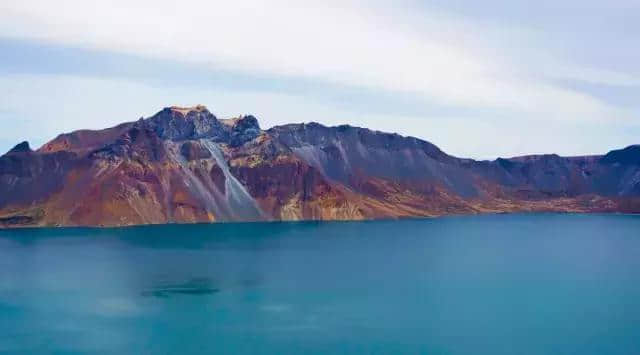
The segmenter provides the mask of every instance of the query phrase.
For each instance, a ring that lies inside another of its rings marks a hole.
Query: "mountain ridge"
[[[477,160],[452,156],[426,140],[346,125],[329,127],[316,122],[287,124],[262,130],[255,116],[246,115],[220,120],[203,105],[192,107],[169,106],[149,117],[99,130],[81,130],[61,134],[34,151],[24,141],[0,157],[0,226],[113,226],[138,224],[270,220],[317,220],[425,217],[455,214],[540,211],[640,213],[640,144],[598,155],[564,157],[554,154],[541,154],[491,160]]]

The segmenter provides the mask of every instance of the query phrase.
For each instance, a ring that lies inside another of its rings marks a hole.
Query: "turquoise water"
[[[498,215],[398,221],[311,223],[273,223],[151,226],[114,229],[39,229],[0,231],[0,353],[37,353],[204,354],[350,354],[631,354],[640,352],[640,216],[538,214],[534,215]]]

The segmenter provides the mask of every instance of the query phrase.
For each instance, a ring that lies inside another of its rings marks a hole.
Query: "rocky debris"
[[[211,167],[211,169],[209,174],[214,184],[218,189],[221,193],[226,194],[225,184],[226,180],[224,172],[220,167],[219,165],[215,164]]]
[[[198,142],[192,141],[187,141],[181,145],[180,151],[183,157],[189,161],[201,159],[207,159],[212,157],[210,151],[204,147]]]

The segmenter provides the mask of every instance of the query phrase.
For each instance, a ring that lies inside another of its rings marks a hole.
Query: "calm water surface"
[[[0,353],[39,353],[202,354],[336,354],[357,353],[390,354],[640,354],[640,216],[624,216],[539,214],[456,217],[425,220],[331,223],[274,223],[152,226],[115,229],[39,229],[0,231]]]

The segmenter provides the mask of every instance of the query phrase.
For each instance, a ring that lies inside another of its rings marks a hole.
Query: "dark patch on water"
[[[215,287],[214,288],[210,279],[202,278],[195,278],[182,283],[171,283],[159,285],[142,292],[142,296],[150,297],[167,298],[173,295],[210,295],[221,291]]]

